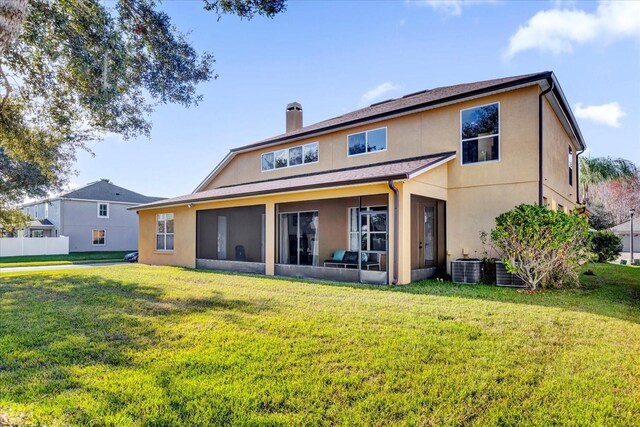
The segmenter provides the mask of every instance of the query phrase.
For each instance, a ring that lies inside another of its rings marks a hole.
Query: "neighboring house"
[[[132,206],[161,200],[161,198],[145,196],[115,185],[106,180],[101,180],[50,199],[24,204],[21,209],[32,218],[24,232],[25,237],[46,237],[69,236],[69,252],[100,251],[119,251],[136,249],[138,244],[138,219],[136,213],[126,209]]]
[[[288,104],[286,114],[286,133],[232,150],[191,194],[138,206],[140,230],[140,261],[145,263],[252,272],[276,275],[354,281],[405,284],[449,268],[451,259],[484,256],[478,233],[492,229],[495,217],[521,203],[539,203],[567,211],[575,206],[578,199],[578,156],[586,147],[573,115],[553,72],[541,73],[430,89],[379,103],[303,128],[301,104]]]
[[[631,249],[630,241],[631,231],[631,223],[629,219],[628,221],[611,228],[614,233],[622,237],[623,253],[630,253]],[[633,221],[634,241],[633,240],[634,248],[634,254],[640,254],[640,217],[635,217]],[[638,258],[637,256],[634,258]]]

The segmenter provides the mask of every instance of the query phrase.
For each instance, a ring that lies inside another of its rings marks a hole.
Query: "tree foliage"
[[[585,157],[580,159],[580,181],[581,193],[587,205],[591,202],[590,186],[610,181],[614,181],[628,179],[638,176],[639,172],[638,168],[632,161],[620,158],[602,157]]]
[[[96,0],[13,0],[0,3],[0,88],[4,91],[0,95],[0,213],[26,196],[40,196],[63,186],[69,174],[77,149],[87,147],[87,143],[109,133],[119,133],[124,139],[150,135],[151,123],[148,116],[158,104],[172,103],[187,107],[195,105],[202,99],[195,89],[199,84],[217,77],[213,70],[214,58],[209,52],[198,53],[183,34],[176,28],[154,0],[118,0],[114,2],[103,2]],[[250,19],[256,15],[272,17],[285,9],[284,0],[203,0],[203,8],[214,12],[219,16],[229,13]]]
[[[595,231],[591,233],[591,243],[592,251],[597,258],[597,262],[607,262],[612,261],[618,258],[623,248],[622,243],[622,238],[611,231],[605,230],[601,230],[599,231]]]
[[[491,244],[498,252],[508,271],[520,277],[530,288],[571,286],[578,284],[578,266],[590,257],[588,223],[585,217],[575,212],[568,214],[558,211],[553,211],[541,206],[522,204],[496,218],[496,227],[488,234],[482,233],[481,238],[485,244],[488,238]]]

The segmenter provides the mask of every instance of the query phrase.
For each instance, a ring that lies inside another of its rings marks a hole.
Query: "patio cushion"
[[[342,261],[346,251],[344,250],[336,250],[333,255],[332,257],[332,261]]]
[[[357,264],[358,262],[358,252],[351,251],[346,251],[342,260],[343,262],[353,264]]]

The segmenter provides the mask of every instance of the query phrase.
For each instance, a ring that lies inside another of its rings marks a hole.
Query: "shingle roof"
[[[236,148],[230,151],[240,151],[290,139],[311,133],[346,125],[352,122],[356,122],[368,119],[373,119],[393,113],[398,113],[420,107],[444,102],[460,96],[470,96],[476,92],[484,92],[490,89],[496,89],[500,87],[529,82],[530,83],[549,77],[552,72],[543,72],[462,84],[440,87],[434,89],[421,91],[398,98],[373,104],[368,107],[304,127],[298,130],[275,136],[252,144]]]
[[[47,219],[37,219],[28,222],[28,228],[32,229],[45,228],[53,228],[54,224],[50,221]]]
[[[613,227],[609,229],[617,234],[629,234],[630,232],[630,220],[627,220],[627,221],[623,223]],[[634,219],[633,223],[634,229],[634,234],[639,233],[640,233],[640,216],[636,216]]]
[[[163,199],[156,197],[149,197],[115,185],[105,180],[101,180],[89,184],[85,186],[61,195],[60,198],[95,200],[131,203],[148,203]]]
[[[408,159],[387,162],[366,166],[362,166],[308,174],[223,187],[163,200],[134,207],[128,209],[143,209],[200,202],[230,198],[293,191],[316,188],[323,188],[371,182],[381,182],[389,180],[408,179],[415,174],[424,172],[455,157],[455,152],[445,152]]]

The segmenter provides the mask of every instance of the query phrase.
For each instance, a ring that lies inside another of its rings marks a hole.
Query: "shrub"
[[[496,217],[496,227],[488,234],[480,233],[484,244],[489,237],[492,246],[499,252],[507,270],[521,278],[530,288],[547,287],[576,286],[579,282],[578,270],[580,263],[588,259],[590,253],[588,225],[587,219],[576,212],[569,214],[563,212],[553,211],[541,206],[523,204]]]
[[[597,257],[597,262],[606,262],[615,260],[619,255],[622,250],[622,238],[611,231],[605,230],[601,231],[591,231],[591,247],[592,251]]]

